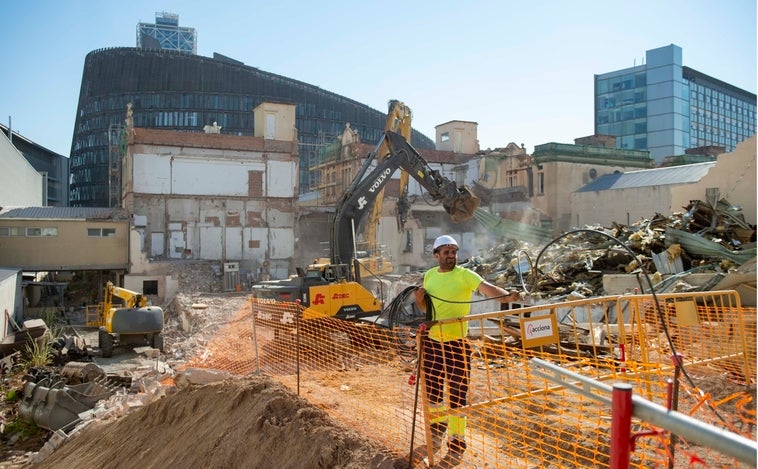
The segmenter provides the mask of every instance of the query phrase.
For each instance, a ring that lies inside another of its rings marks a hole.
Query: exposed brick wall
[[[246,226],[251,227],[260,227],[264,226],[261,212],[253,211],[248,211],[246,218]]]
[[[226,213],[226,226],[241,226],[241,217],[239,212],[233,211],[231,211]]]
[[[263,197],[263,172],[259,171],[249,171],[248,174],[249,179],[248,184],[248,196],[253,197]]]
[[[283,212],[287,213],[294,212],[294,208],[292,202],[288,200],[274,199],[270,199],[267,203],[268,208],[274,209]]]
[[[168,130],[140,128],[134,128],[129,137],[129,142],[136,144],[172,146],[183,148],[207,148],[223,150],[269,152],[276,153],[284,153],[288,156],[293,153],[297,153],[296,142],[266,140],[262,137],[242,136],[222,134],[209,134],[198,132],[183,132]]]

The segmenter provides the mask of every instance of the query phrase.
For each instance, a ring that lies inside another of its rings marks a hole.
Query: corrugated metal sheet
[[[94,207],[59,207],[47,206],[45,207],[2,207],[0,210],[0,218],[9,219],[80,219],[103,220],[127,220],[131,217],[125,209]]]
[[[651,169],[609,174],[600,177],[577,190],[577,192],[584,192],[608,190],[632,188],[653,186],[692,183],[701,180],[715,164],[715,161],[695,164]]]
[[[675,229],[670,227],[666,227],[665,234],[665,240],[667,246],[677,242],[682,245],[686,252],[705,258],[718,259],[726,258],[740,265],[747,263],[756,257],[756,248],[745,249],[740,251],[733,251],[710,239],[707,239],[697,234]]]

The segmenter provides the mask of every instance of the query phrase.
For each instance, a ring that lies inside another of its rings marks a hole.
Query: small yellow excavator
[[[111,357],[115,346],[130,343],[142,343],[163,351],[163,337],[162,333],[164,317],[162,308],[148,305],[147,298],[142,294],[119,287],[108,281],[105,288],[104,301],[98,305],[93,315],[87,310],[86,326],[99,327],[98,334],[99,348],[103,357]],[[122,301],[124,305],[114,305],[114,299]]]

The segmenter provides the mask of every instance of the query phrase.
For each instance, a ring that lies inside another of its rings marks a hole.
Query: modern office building
[[[713,146],[723,147],[725,151],[733,151],[738,143],[756,134],[756,95],[683,65],[681,48],[673,44],[647,51],[644,64],[594,76],[595,115],[595,134],[616,135],[618,148],[626,149],[649,150],[653,158],[660,163],[664,158],[684,154],[686,149]]]
[[[69,167],[69,159],[42,146],[11,130],[8,126],[0,124],[0,131],[7,137],[9,142],[42,178],[42,206],[68,206],[69,187],[68,183]],[[28,182],[17,176],[11,176],[12,180],[3,182],[9,183],[4,189],[13,191],[17,189],[21,192],[31,190],[27,187]],[[9,174],[13,175],[18,168],[10,168],[4,165],[13,165],[11,156],[0,153],[0,162],[2,162],[2,170]],[[0,200],[0,206],[4,202]],[[14,184],[18,185],[14,189]]]
[[[170,50],[197,54],[197,35],[194,28],[184,27],[179,27],[179,15],[166,12],[156,12],[155,24],[145,23],[138,23],[137,30],[136,43],[137,47],[147,49],[157,49]]]
[[[165,129],[202,133],[204,126],[216,124],[222,134],[249,136],[254,134],[253,109],[265,101],[296,105],[296,129],[299,145],[299,192],[308,192],[312,186],[310,166],[317,158],[318,149],[342,133],[347,123],[359,133],[362,142],[372,144],[379,142],[385,126],[387,109],[380,111],[350,99],[303,82],[257,69],[219,54],[211,58],[175,51],[135,48],[107,48],[93,51],[86,55],[70,156],[70,206],[97,207],[118,207],[120,133],[126,116],[127,104],[131,102],[135,127]],[[414,129],[410,140],[417,149],[434,149],[434,141]]]

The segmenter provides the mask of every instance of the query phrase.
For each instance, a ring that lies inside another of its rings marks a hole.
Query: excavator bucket
[[[38,426],[53,431],[61,429],[79,420],[79,414],[93,408],[98,401],[109,397],[116,392],[117,388],[103,378],[99,378],[94,381],[71,386],[66,385],[61,381],[46,378],[37,383],[27,382],[24,387],[23,398],[19,406],[19,415],[23,418],[34,423]]]
[[[451,203],[445,205],[445,209],[455,223],[459,223],[467,220],[473,218],[480,204],[480,200],[467,186],[457,187],[457,195],[453,198]]]

